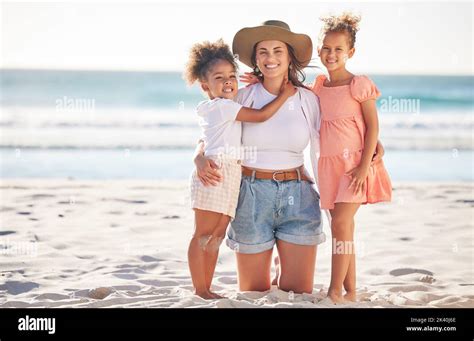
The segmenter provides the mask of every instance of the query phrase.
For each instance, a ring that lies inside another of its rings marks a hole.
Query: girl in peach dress
[[[319,97],[322,115],[320,131],[320,157],[318,166],[321,209],[329,209],[331,217],[332,244],[333,248],[331,281],[327,296],[335,303],[339,303],[345,300],[356,301],[356,281],[354,243],[354,217],[361,204],[373,203],[391,200],[391,182],[381,159],[373,163],[373,157],[378,137],[378,124],[376,99],[381,95],[374,83],[367,76],[355,76],[346,69],[346,63],[355,53],[354,45],[360,17],[346,13],[342,15],[322,18],[324,24],[318,49],[318,53],[323,64],[327,69],[329,76],[320,75],[313,84],[313,91]],[[346,292],[344,297],[342,291],[343,286]]]

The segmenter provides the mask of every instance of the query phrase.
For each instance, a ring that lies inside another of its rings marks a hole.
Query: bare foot
[[[354,291],[350,291],[352,292],[348,292],[344,295],[344,299],[348,301],[355,302],[357,301],[356,294],[356,292]]]
[[[334,291],[329,289],[327,297],[331,299],[331,301],[335,304],[340,304],[344,302],[344,298],[341,293],[337,293]]]
[[[213,293],[212,293],[208,291],[196,291],[195,294],[196,295],[202,298],[207,300],[210,299],[216,299],[216,298]]]
[[[271,283],[271,285],[278,285],[279,273],[279,267],[280,269],[279,262],[279,258],[278,256],[274,258],[274,263],[276,272],[274,277]]]

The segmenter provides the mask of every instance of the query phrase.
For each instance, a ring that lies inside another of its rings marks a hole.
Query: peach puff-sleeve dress
[[[349,85],[331,87],[323,86],[326,79],[325,75],[319,75],[313,84],[312,90],[319,97],[321,109],[320,144],[320,156],[318,164],[319,184],[322,209],[333,209],[336,202],[357,203],[366,204],[391,200],[392,188],[390,179],[382,160],[371,165],[369,171],[365,188],[362,193],[354,194],[353,188],[349,188],[351,177],[345,173],[359,165],[364,147],[365,125],[361,105],[364,101],[377,99],[381,94],[373,82],[367,76],[355,76]]]

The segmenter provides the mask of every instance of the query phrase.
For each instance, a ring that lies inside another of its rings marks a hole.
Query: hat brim
[[[276,40],[284,42],[290,45],[294,49],[296,58],[301,62],[303,67],[305,67],[310,63],[313,50],[312,40],[308,35],[295,33],[277,26],[266,26],[261,26],[244,28],[240,30],[235,34],[232,45],[233,53],[238,56],[239,61],[252,68],[251,56],[255,45],[259,42],[267,40]]]

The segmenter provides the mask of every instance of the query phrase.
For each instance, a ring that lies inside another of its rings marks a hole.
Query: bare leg
[[[280,261],[280,269],[281,273],[278,284],[280,289],[286,291],[292,291],[295,293],[312,293],[313,289],[315,266],[317,247],[313,246],[300,245],[294,244],[280,240],[278,240],[277,245]]]
[[[238,269],[238,273],[239,291],[265,291],[269,290],[271,286],[270,277],[270,273],[272,250],[268,250],[263,252],[255,254],[250,254],[236,253]]]
[[[353,253],[352,253],[348,271],[345,278],[343,283],[346,294],[344,295],[344,299],[355,302],[356,300],[356,268],[355,249]],[[354,221],[352,221],[352,238],[354,238],[354,231],[355,225]]]
[[[217,262],[219,252],[219,248],[225,236],[226,230],[230,221],[230,217],[226,215],[221,215],[221,217],[216,228],[213,233],[212,236],[207,244],[205,255],[206,269],[205,279],[206,281],[206,286],[209,292],[216,298],[224,298],[216,293],[211,293],[211,286],[213,277]]]
[[[351,203],[336,203],[334,208],[331,212],[332,219],[331,223],[332,237],[332,244],[333,248],[332,253],[331,283],[328,292],[328,297],[335,303],[343,302],[342,289],[344,279],[346,278],[353,253],[353,230],[352,228],[354,216],[361,204]]]
[[[206,264],[206,245],[220,221],[222,214],[214,212],[196,209],[195,210],[195,230],[188,249],[188,262],[191,274],[193,285],[195,289],[195,294],[205,299],[211,299],[216,297],[210,292],[206,282],[206,274],[211,273],[209,269],[213,264]],[[215,272],[212,268],[212,273]]]

